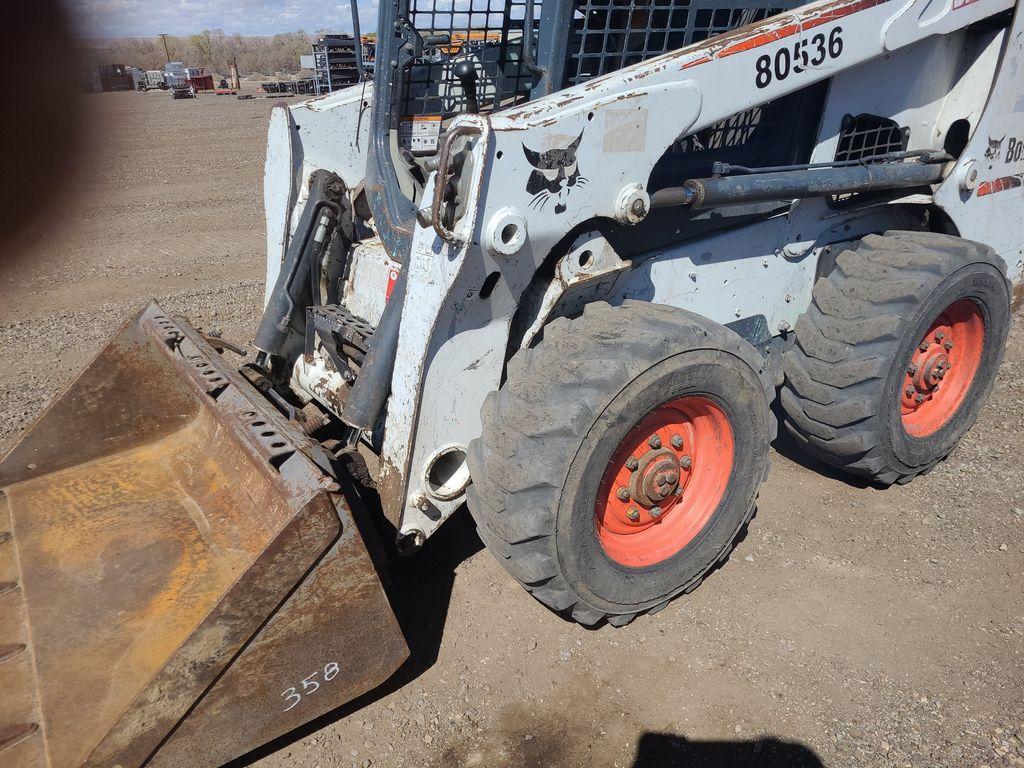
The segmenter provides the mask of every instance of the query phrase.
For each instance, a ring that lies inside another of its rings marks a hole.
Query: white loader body
[[[372,232],[390,223],[372,221],[351,254],[343,297],[344,306],[373,325],[379,321],[400,269],[409,271],[377,477],[403,533],[430,535],[463,501],[468,476],[453,462],[454,485],[442,483],[434,467],[439,457],[461,453],[480,430],[479,410],[485,396],[499,385],[511,345],[529,344],[550,317],[577,312],[586,302],[637,299],[684,308],[723,324],[760,317],[774,338],[795,327],[833,243],[884,230],[918,228],[927,217],[945,216],[960,236],[989,244],[1004,258],[1019,298],[1022,278],[1024,139],[1019,120],[1024,108],[1024,20],[1018,9],[1012,25],[981,30],[976,23],[1013,7],[1007,0],[935,3],[870,0],[831,0],[812,4],[509,109],[454,117],[444,130],[457,138],[442,148],[417,202],[420,212],[405,265]],[[965,144],[929,193],[887,196],[840,207],[822,196],[796,200],[772,216],[625,256],[590,221],[634,225],[632,210],[650,211],[646,182],[656,162],[679,137],[696,135],[758,105],[826,79],[829,83],[809,162],[834,159],[846,119],[861,114],[879,115],[903,127],[907,151],[942,151],[951,132],[963,131]],[[266,192],[269,292],[303,203],[309,174],[322,167],[341,176],[354,199],[363,192],[372,86],[360,86],[274,111],[268,142]],[[540,195],[529,191],[531,156],[571,147],[582,182]],[[469,157],[458,178],[461,206],[452,223],[443,224],[433,203],[438,167],[469,141]],[[484,285],[488,296],[504,296],[500,312],[479,296]]]

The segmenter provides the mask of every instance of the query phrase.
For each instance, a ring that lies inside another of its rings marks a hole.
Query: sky
[[[341,32],[351,31],[351,13],[349,3],[332,0],[65,0],[71,13],[79,36],[86,37],[154,36],[161,33],[183,35],[218,29],[228,34],[264,35],[301,30],[308,32],[326,31]],[[376,30],[377,0],[353,0],[359,2],[361,26],[363,33]]]

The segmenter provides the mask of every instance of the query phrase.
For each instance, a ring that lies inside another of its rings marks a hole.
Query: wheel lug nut
[[[930,343],[926,340],[920,344],[919,349],[921,352],[925,352],[929,349]]]
[[[662,443],[661,439],[658,435],[654,434],[649,437],[648,443],[651,448],[657,449],[661,447]]]
[[[635,457],[631,456],[626,460],[625,465],[631,472],[637,470],[639,463]]]
[[[954,345],[953,345],[952,341],[947,340],[943,344],[944,350],[948,351],[952,349]]]
[[[941,330],[936,332],[934,337],[936,341],[937,342],[941,343],[945,337],[945,333]]]
[[[915,402],[919,404],[923,402],[926,398],[925,399],[925,395],[918,393],[915,398]]]
[[[681,457],[679,462],[681,467],[684,469],[690,469],[692,465],[692,461],[689,455],[685,455]]]
[[[908,375],[912,376],[916,374],[918,370],[918,366],[912,362],[908,367],[907,371]]]
[[[649,513],[651,517],[656,519],[660,517],[662,513],[662,508],[659,506],[655,506],[649,509]]]
[[[681,436],[677,435],[673,435],[671,438],[671,443],[672,447],[678,450],[683,447],[683,440]]]
[[[630,495],[629,491],[625,488],[619,487],[616,494],[619,500],[626,501],[630,500]]]
[[[905,390],[905,394],[908,398],[909,397],[913,396],[914,392],[914,387],[911,386],[907,386]]]
[[[630,507],[627,512],[627,517],[631,522],[636,522],[640,519],[640,514],[638,510],[634,507]]]

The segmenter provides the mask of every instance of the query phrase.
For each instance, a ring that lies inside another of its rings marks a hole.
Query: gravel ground
[[[396,608],[413,648],[412,660],[384,689],[249,758],[262,768],[350,766],[688,766],[693,765],[1024,766],[1024,455],[1024,332],[1017,326],[991,400],[978,423],[948,462],[909,485],[881,491],[841,479],[779,440],[757,515],[729,562],[693,594],[623,629],[587,630],[559,619],[527,596],[482,548],[466,515],[458,515],[414,558],[395,563],[391,573]],[[40,240],[0,264],[0,447],[7,447],[135,307],[154,295],[169,309],[245,342],[254,329],[262,298],[261,156],[270,102],[208,96],[176,103],[164,94],[103,94],[89,97],[90,156],[80,177],[70,181],[71,201]]]

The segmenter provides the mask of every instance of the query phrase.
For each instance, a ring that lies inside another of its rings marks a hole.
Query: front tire
[[[775,428],[767,404],[771,383],[757,352],[730,330],[691,313],[663,306],[629,301],[616,309],[605,304],[589,305],[580,318],[553,320],[538,347],[521,351],[508,365],[508,381],[483,404],[483,435],[471,444],[469,506],[482,538],[504,567],[540,601],[588,626],[605,619],[619,626],[640,613],[659,609],[679,593],[692,590],[727,553],[753,513],[757,491],[767,472],[767,452]]]

